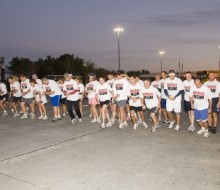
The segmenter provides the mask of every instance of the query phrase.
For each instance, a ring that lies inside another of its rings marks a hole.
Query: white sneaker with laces
[[[78,119],[79,123],[82,123],[82,119],[80,118]]]
[[[157,127],[155,126],[154,128],[153,126],[151,132],[156,132],[157,131]]]
[[[171,122],[170,122],[169,126],[167,127],[171,129],[172,128],[173,128],[174,123],[175,125],[175,121]]]
[[[142,119],[138,119],[137,123],[138,125],[142,124]]]
[[[144,122],[141,124],[146,128],[148,128],[148,125]]]
[[[3,117],[8,115],[8,114],[5,110],[2,115]]]
[[[106,127],[111,127],[112,125],[111,121],[110,123],[109,121],[106,125]]]
[[[97,119],[93,119],[93,120],[89,122],[93,123],[97,123],[98,122]]]
[[[38,117],[39,120],[42,120],[43,118],[42,114],[41,116]]]
[[[90,113],[89,118],[93,118],[93,115],[91,114]]]
[[[66,117],[66,115],[67,114],[63,113],[63,117]]]
[[[106,128],[105,127],[105,123],[102,123],[101,126],[102,129]]]
[[[205,136],[207,138],[209,135],[209,131],[207,130],[205,130],[204,134],[204,138]]]
[[[99,124],[101,124],[101,119],[99,117],[97,120],[98,125]]]
[[[22,110],[18,113],[22,114],[24,112]]]
[[[32,114],[31,117],[31,119],[35,119],[35,114]]]
[[[126,120],[123,124],[125,125],[123,126],[128,126],[128,124]]]
[[[195,130],[195,126],[191,126],[190,130],[188,131],[193,132]]]
[[[138,123],[134,124],[133,130],[136,130],[138,126],[137,124]]]
[[[191,126],[192,128],[191,124],[187,129],[189,131],[191,131]]]
[[[75,123],[76,119],[75,121],[75,118],[71,120],[71,123]]]
[[[13,117],[17,117],[21,115],[19,113],[15,113],[13,116]]]
[[[176,131],[180,130],[180,126],[178,125],[177,124],[174,130]]]
[[[19,118],[22,119],[27,119],[29,117],[25,114],[24,114]]]
[[[198,132],[197,130],[197,134],[201,134],[205,133],[205,128],[203,126]]]
[[[125,128],[124,127],[124,125],[125,124],[121,123],[118,128],[121,129]]]
[[[44,117],[43,115],[43,120],[48,120],[48,118],[46,114]]]

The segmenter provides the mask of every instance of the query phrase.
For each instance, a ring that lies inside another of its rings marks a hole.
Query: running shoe
[[[125,125],[123,126],[128,126],[128,124],[126,120],[123,124]]]
[[[205,133],[205,128],[203,126],[198,132],[197,130],[197,134],[201,134]]]
[[[75,118],[71,120],[71,123],[75,123],[76,119],[75,121]]]
[[[157,131],[157,127],[152,127],[151,133],[152,132],[156,132]]]
[[[146,128],[148,128],[148,125],[144,122],[141,124]]]
[[[215,133],[216,135],[217,129],[216,127],[212,127],[211,131],[214,135]]]
[[[142,124],[142,119],[138,119],[137,122],[138,125]]]
[[[97,119],[92,119],[94,120],[90,121],[92,123],[97,123]]]
[[[19,113],[15,113],[13,116],[13,117],[17,117],[21,115]]]
[[[3,117],[8,115],[8,114],[5,110],[2,115]]]
[[[90,113],[89,118],[93,118],[93,115],[91,114]]]
[[[175,121],[171,122],[170,122],[169,126],[167,127],[171,129],[172,128],[173,128],[174,123],[175,125]]]
[[[55,116],[52,120],[52,122],[58,122],[58,118],[56,117]]]
[[[124,125],[125,124],[121,123],[118,128],[121,129],[125,128],[124,127]]]
[[[80,118],[78,119],[79,123],[82,123],[82,119]]]
[[[43,119],[43,115],[42,115],[37,118],[40,120],[42,120]]]
[[[105,127],[105,123],[102,123],[101,126],[102,129],[106,128]]]
[[[209,131],[207,130],[205,130],[204,134],[204,138],[205,136],[207,138],[209,135]]]
[[[180,126],[178,125],[177,124],[174,130],[176,131],[180,130]]]
[[[137,124],[138,123],[134,124],[133,130],[136,130],[138,126]]]
[[[29,117],[25,114],[24,114],[19,118],[22,119],[27,119]]]
[[[112,125],[111,121],[110,123],[109,121],[106,125],[106,127],[111,127]]]
[[[169,120],[165,120],[164,119],[163,124],[170,124],[170,121]]]
[[[45,114],[45,116],[43,116],[43,120],[48,120],[48,118]]]
[[[35,119],[35,114],[32,114],[31,117],[31,119]]]

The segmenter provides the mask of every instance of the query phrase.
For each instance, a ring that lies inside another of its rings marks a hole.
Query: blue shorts
[[[185,101],[184,99],[184,107],[186,112],[194,110],[191,108],[191,103],[189,101]]]
[[[162,97],[161,102],[161,107],[162,109],[166,109],[166,99],[163,99]]]
[[[204,122],[208,120],[208,109],[200,110],[194,109],[194,113],[196,118],[196,121],[200,121]]]
[[[217,96],[216,98],[212,98],[212,112],[217,112],[217,106],[219,99]]]
[[[60,105],[60,103],[61,95],[56,95],[52,97],[50,97],[51,102],[53,107],[56,107]]]

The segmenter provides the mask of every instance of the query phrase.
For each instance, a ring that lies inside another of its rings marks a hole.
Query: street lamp
[[[118,33],[118,68],[120,71],[120,40],[119,35],[120,37],[120,32],[123,32],[124,29],[119,27],[117,28],[115,28],[114,31]]]
[[[160,51],[159,53],[161,56],[161,73],[162,71],[162,56],[165,52],[164,51]]]
[[[220,54],[219,56],[219,72],[220,70]],[[219,52],[220,50],[220,45],[219,47]]]

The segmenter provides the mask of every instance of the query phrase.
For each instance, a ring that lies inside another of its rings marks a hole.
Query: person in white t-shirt
[[[128,126],[126,119],[125,108],[127,100],[127,88],[129,83],[128,82],[123,76],[124,72],[120,70],[118,70],[116,74],[117,74],[117,79],[114,84],[113,86],[114,98],[114,99],[117,103],[118,108],[118,112],[120,116],[120,123],[119,128],[121,129],[125,127],[123,126]]]
[[[9,77],[8,80],[8,81],[10,85],[10,98],[12,95],[12,106],[15,111],[14,115],[13,116],[13,117],[17,117],[20,116],[20,115],[17,109],[16,103],[19,104],[20,107],[21,99],[21,91],[20,84],[17,80],[16,82],[13,77]]]
[[[35,102],[38,106],[40,114],[41,115],[37,118],[41,120],[46,120],[48,119],[46,109],[44,105],[48,102],[47,101],[45,94],[44,96],[42,95],[43,91],[43,88],[35,81],[37,80],[31,79],[30,82],[31,87],[31,91],[33,94],[35,101]]]
[[[161,84],[160,78],[160,74],[156,74],[155,77],[155,81],[152,82],[151,85],[152,86],[159,90],[161,93],[161,88],[160,84]],[[162,112],[160,108],[158,111],[158,121],[161,121],[161,116]]]
[[[215,74],[214,72],[210,72],[209,75],[209,80],[204,83],[204,85],[208,87],[210,89],[212,96],[212,112],[208,114],[209,131],[210,131],[215,134],[216,132],[218,121],[217,109],[220,108],[220,84],[215,78]]]
[[[71,122],[74,123],[76,122],[75,116],[73,112],[73,106],[74,106],[76,114],[77,114],[79,123],[82,123],[81,112],[80,114],[79,103],[79,98],[78,87],[76,81],[72,79],[72,74],[66,73],[64,75],[65,80],[63,88],[63,91],[66,97],[67,101],[67,108],[69,115],[71,119]]]
[[[67,113],[66,98],[65,94],[63,92],[63,88],[65,80],[64,78],[60,78],[58,81],[58,85],[61,91],[61,93],[60,104],[63,112],[62,116],[63,114],[63,117],[66,117]]]
[[[42,81],[40,80],[36,74],[33,74],[32,76],[32,80],[33,78],[42,89],[43,86]]]
[[[80,112],[82,116],[83,114],[83,104],[84,94],[85,88],[80,77],[76,77],[75,80],[77,84],[78,88],[79,98],[79,102]]]
[[[94,116],[94,119],[90,122],[93,123],[99,123],[100,125],[101,121],[99,117],[98,114],[96,107],[96,106],[98,103],[95,96],[96,96],[96,88],[99,83],[96,79],[96,75],[95,73],[91,73],[89,74],[89,78],[90,82],[86,85],[85,93],[88,94],[88,102],[91,108],[93,116]]]
[[[117,105],[114,101],[110,101],[110,106],[112,114],[112,117],[111,122],[114,123],[115,123],[115,119],[117,107]],[[108,73],[107,77],[108,77],[107,83],[111,86],[112,89],[113,87],[113,85],[115,81],[113,73]]]
[[[211,113],[212,103],[212,95],[209,89],[204,85],[202,83],[200,79],[195,79],[195,86],[192,86],[190,90],[190,100],[191,106],[194,110],[195,116],[197,121],[201,128],[197,133],[200,134],[204,134],[204,137],[208,137],[209,136],[208,125],[208,113]]]
[[[48,79],[45,77],[43,77],[42,80],[43,87],[43,91],[42,95],[49,95],[53,108],[54,118],[53,117],[52,122],[58,122],[56,121],[61,120],[60,111],[59,107],[60,103],[61,94],[62,94],[60,89],[56,81]]]
[[[181,96],[183,92],[183,87],[182,80],[176,77],[175,74],[174,70],[170,70],[169,73],[169,77],[170,78],[166,79],[164,86],[164,91],[167,96],[167,102],[166,104],[168,116],[170,120],[169,128],[173,128],[175,121],[173,118],[172,111],[174,111],[176,115],[176,124],[177,124],[174,130],[176,131],[180,130],[180,122],[181,104]]]
[[[160,80],[160,84],[161,100],[161,110],[165,119],[163,123],[165,124],[169,124],[170,123],[166,109],[166,105],[167,97],[165,93],[164,92],[164,84],[167,78],[167,73],[166,71],[162,71],[161,73],[161,77],[162,79]]]
[[[135,81],[135,76],[130,76],[129,80],[130,82],[127,89],[127,95],[129,99],[130,111],[131,120],[133,121],[134,125],[133,129],[136,130],[138,126],[137,121],[135,116],[135,112],[139,113],[140,115],[142,125],[146,128],[148,127],[145,121],[143,110],[141,105],[140,96],[141,89],[144,88]]]
[[[24,74],[20,74],[19,78],[21,81],[21,95],[22,95],[21,100],[21,104],[20,104],[23,112],[24,114],[19,118],[24,119],[28,118],[26,106],[25,105],[26,103],[29,104],[29,105],[31,109],[32,115],[31,114],[31,119],[35,119],[34,110],[34,102],[33,93],[31,91],[31,87],[29,79],[26,78]]]
[[[144,83],[143,80],[140,79],[140,76],[136,75],[135,78],[136,83],[137,83],[142,87],[144,87]]]
[[[140,95],[142,107],[144,109],[148,108],[147,109],[148,113],[152,119],[153,121],[154,126],[152,128],[151,132],[156,132],[157,130],[160,126],[158,123],[158,121],[156,115],[157,112],[160,108],[161,94],[158,89],[152,86],[151,83],[150,79],[145,79],[144,82],[144,89],[143,87],[140,93]],[[145,106],[144,104],[145,102]]]
[[[113,126],[112,125],[108,111],[108,107],[113,99],[112,100],[113,94],[112,89],[110,85],[109,84],[105,82],[105,78],[103,77],[99,77],[99,83],[96,88],[96,96],[97,102],[100,102],[101,112],[102,121],[101,128],[109,127]],[[107,117],[108,122],[109,123],[105,124],[105,120]]]
[[[190,91],[191,87],[195,85],[194,83],[194,79],[193,81],[191,73],[192,72],[188,71],[185,74],[186,78],[187,79],[183,81],[184,93],[184,107],[186,112],[188,112],[189,117],[190,125],[188,129],[191,133],[192,132],[195,130],[194,122],[195,120],[194,111],[191,107],[190,100],[189,94],[190,96]]]

